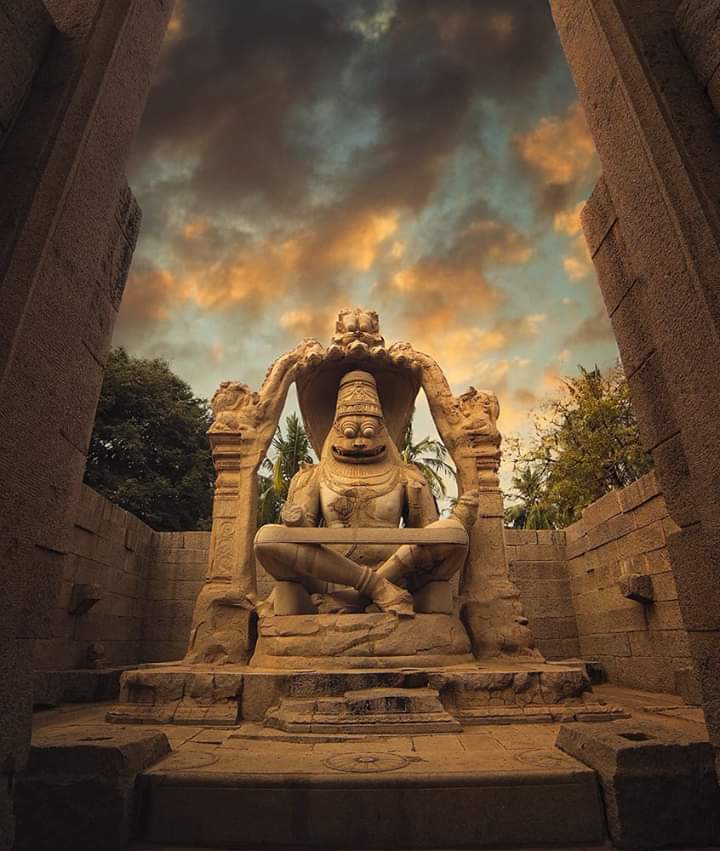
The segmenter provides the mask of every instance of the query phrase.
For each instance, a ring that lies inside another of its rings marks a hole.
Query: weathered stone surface
[[[604,173],[604,184],[613,207],[635,283],[611,315],[644,445],[654,453],[658,477],[674,520],[688,535],[670,535],[673,566],[680,589],[680,606],[688,629],[697,628],[703,639],[691,645],[710,733],[716,747],[720,748],[717,667],[720,646],[716,609],[701,592],[717,587],[718,493],[720,489],[720,442],[717,413],[720,403],[718,324],[720,315],[717,281],[720,276],[720,229],[718,216],[720,143],[711,85],[717,74],[718,4],[714,2],[663,0],[552,0],[552,9]],[[598,265],[600,286],[611,310],[616,300],[618,270],[609,273]],[[694,577],[684,586],[681,581],[686,572]],[[634,317],[622,307],[635,304]],[[592,240],[597,229],[589,228]]]
[[[118,704],[107,715],[107,720],[114,723],[134,723],[217,724],[222,725],[235,724],[239,716],[243,677],[237,674],[216,673],[211,670],[202,671],[191,666],[179,667],[173,669],[142,669],[126,672],[121,679],[121,690]]]
[[[191,663],[210,663],[217,664],[246,662],[252,652],[252,632],[256,617],[244,596],[235,594],[228,583],[207,583],[201,591],[195,605],[186,660]]]
[[[76,3],[3,0],[0,4],[0,220],[0,387],[0,476],[4,484],[0,498],[0,547],[4,557],[0,593],[6,607],[0,632],[0,666],[6,698],[0,698],[3,732],[0,738],[0,760],[5,778],[0,793],[0,849],[12,843],[10,795],[14,773],[23,767],[29,745],[28,722],[31,703],[32,640],[53,640],[55,604],[62,587],[65,555],[83,474],[87,444],[102,379],[102,353],[109,349],[116,309],[104,295],[100,268],[113,236],[118,195],[125,183],[124,167],[141,114],[172,2]]]
[[[651,577],[647,575],[631,573],[625,575],[620,578],[618,585],[621,594],[628,599],[642,603],[649,603],[653,602],[654,598],[653,586]]]
[[[54,706],[64,703],[77,703],[107,701],[118,697],[120,689],[120,678],[124,668],[101,669],[47,670],[35,671],[33,681],[33,706]]]
[[[135,781],[138,774],[168,754],[170,750],[167,739],[163,733],[146,733],[136,730],[119,730],[102,726],[68,731],[43,731],[34,735],[27,771],[18,779],[15,797],[17,820],[15,848],[19,851],[54,851],[59,848],[71,848],[75,851],[122,851],[131,837],[135,808]]]
[[[432,569],[431,579],[447,581],[462,568],[461,549],[441,551],[446,544],[468,545],[464,527],[470,532],[469,555],[462,577],[463,622],[470,631],[476,656],[520,653],[533,657],[532,642],[517,591],[508,576],[502,529],[503,507],[497,476],[500,436],[495,423],[500,410],[495,395],[472,389],[456,398],[435,361],[402,342],[386,348],[376,313],[358,308],[340,313],[330,347],[309,339],[275,361],[258,393],[239,382],[223,382],[213,399],[214,422],[209,433],[218,474],[213,513],[208,582],[215,588],[227,582],[224,593],[257,606],[263,614],[290,615],[312,610],[309,600],[285,587],[258,604],[258,571],[267,585],[264,571],[256,570],[252,541],[255,529],[256,472],[274,433],[290,384],[295,381],[306,427],[321,461],[315,471],[324,470],[337,446],[324,447],[325,438],[336,419],[367,413],[388,438],[356,434],[353,440],[375,441],[371,464],[360,467],[362,474],[401,472],[396,488],[411,490],[401,501],[391,492],[373,500],[383,522],[369,524],[337,514],[343,504],[352,514],[356,495],[324,504],[314,497],[319,479],[311,469],[300,471],[293,481],[282,527],[263,527],[256,541],[257,568],[263,567],[283,583],[298,582],[314,593],[317,580],[362,591],[382,611],[411,614],[414,601],[404,585],[412,585],[417,571]],[[454,518],[438,520],[421,476],[418,480],[387,446],[400,438],[420,385],[425,389],[437,427],[458,469],[461,494]],[[188,660],[232,662],[251,654],[250,631],[228,652],[229,636],[215,642],[209,606],[217,592],[204,589],[197,602]],[[406,547],[402,560],[391,561],[385,552],[368,561],[341,560],[314,549],[312,558],[323,560],[307,580],[304,560],[287,555],[318,542],[343,541],[365,546],[412,543],[420,535],[423,547]],[[416,601],[418,611],[450,613],[452,607],[446,587],[442,596],[425,594]],[[355,385],[365,387],[364,411],[341,402]],[[328,639],[326,653],[346,653],[346,640]],[[399,501],[410,506],[409,528],[400,528]],[[428,549],[436,545],[431,563],[410,565]],[[380,652],[399,657],[393,637]],[[276,640],[267,656],[289,655]],[[324,612],[338,604],[319,600],[315,604]],[[359,482],[347,480],[347,494],[354,494]],[[367,577],[365,563],[378,572],[374,578]],[[326,528],[315,529],[322,514]],[[338,430],[337,441],[351,440]],[[340,478],[345,465],[333,474]]]
[[[676,730],[647,722],[626,721],[591,726],[563,725],[558,735],[557,747],[597,771],[602,785],[609,833],[614,844],[623,849],[646,849],[671,846],[713,847],[720,839],[720,791],[714,769],[713,750],[709,741],[679,734]]]
[[[461,729],[460,723],[447,712],[441,703],[438,691],[432,688],[381,688],[350,691],[336,697],[296,698],[283,698],[277,706],[270,709],[264,719],[264,725],[289,732],[336,733],[350,734],[369,731],[380,734],[392,734],[437,733],[457,731]]]
[[[456,617],[442,614],[419,614],[412,618],[401,618],[385,613],[372,614],[306,615],[260,617],[257,648],[250,664],[254,667],[302,668],[375,667],[406,667],[413,664],[426,665],[455,664],[472,660],[467,634]]]

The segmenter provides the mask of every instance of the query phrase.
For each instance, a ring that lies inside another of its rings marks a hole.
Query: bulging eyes
[[[371,438],[375,436],[375,426],[371,423],[363,423],[361,427],[361,431],[364,437]]]
[[[346,425],[343,429],[343,435],[347,438],[352,438],[356,436],[356,430],[354,426],[350,425]]]

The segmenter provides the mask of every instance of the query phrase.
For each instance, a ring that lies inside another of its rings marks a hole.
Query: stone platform
[[[450,614],[418,614],[412,618],[399,618],[390,614],[378,612],[373,614],[328,614],[268,616],[259,618],[257,646],[250,663],[251,667],[297,670],[351,668],[403,668],[417,666],[436,667],[474,661],[467,632],[458,618]]]
[[[122,678],[120,701],[108,714],[108,720],[117,723],[235,725],[243,721],[264,721],[279,717],[274,711],[289,699],[302,699],[306,720],[311,731],[316,708],[309,708],[309,701],[336,699],[348,700],[348,693],[371,689],[402,690],[408,709],[417,705],[421,690],[434,689],[442,711],[461,725],[525,723],[532,722],[608,720],[626,715],[619,707],[605,704],[593,694],[588,678],[582,667],[513,660],[478,662],[440,668],[426,667],[380,670],[344,669],[340,659],[335,670],[280,671],[249,666],[230,666],[214,667],[176,663],[148,666],[125,673]],[[322,722],[325,730],[333,728],[326,717]]]
[[[242,728],[235,733],[217,731],[218,737],[200,735],[142,775],[139,788],[143,803],[143,837],[154,843],[175,843],[212,848],[385,849],[491,848],[542,845],[552,848],[603,841],[603,809],[595,772],[554,748],[555,729],[527,738],[479,732],[336,742],[316,740],[281,742],[247,736]],[[492,729],[510,732],[510,727]]]
[[[614,847],[655,848],[671,837],[675,847],[717,846],[718,806],[710,749],[701,711],[670,695],[638,692],[614,686],[598,686],[597,695],[632,712],[633,720],[602,724],[488,724],[468,726],[461,732],[380,734],[357,730],[354,734],[284,732],[249,720],[225,729],[202,724],[129,727],[105,723],[105,705],[74,705],[35,714],[32,760],[19,785],[18,851],[117,851],[134,824],[137,850],[208,848],[362,849],[481,848],[549,848],[585,851],[609,847],[604,827],[610,826]],[[418,686],[418,700],[428,698]]]

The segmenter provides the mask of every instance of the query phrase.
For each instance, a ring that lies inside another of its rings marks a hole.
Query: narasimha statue
[[[464,564],[468,546],[468,532],[474,523],[477,510],[477,492],[467,492],[459,499],[450,518],[439,519],[437,507],[426,479],[414,465],[404,463],[385,423],[375,379],[368,371],[352,370],[341,376],[334,419],[323,446],[318,465],[307,465],[294,476],[282,515],[282,525],[262,526],[255,540],[255,555],[264,568],[278,583],[295,583],[290,599],[295,601],[296,613],[384,611],[402,617],[414,617],[416,597],[428,583],[448,581]],[[300,541],[283,528],[318,527],[357,529],[354,542],[330,544]],[[402,544],[383,542],[382,530],[397,529],[401,526],[435,531],[431,541]]]

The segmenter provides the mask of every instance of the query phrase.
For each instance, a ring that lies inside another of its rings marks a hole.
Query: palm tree
[[[279,521],[281,511],[288,494],[291,479],[299,470],[302,463],[313,463],[314,459],[310,453],[310,442],[298,415],[293,413],[285,418],[285,435],[279,425],[271,445],[271,452],[275,454],[273,461],[268,455],[260,467],[268,473],[258,473],[258,526]]]
[[[546,486],[545,479],[541,470],[528,464],[513,476],[512,483],[514,491],[508,495],[520,501],[516,504],[508,507],[505,512],[505,523],[514,528],[540,529],[549,528],[555,528],[554,511],[547,501]]]
[[[445,479],[456,475],[454,469],[447,461],[449,454],[443,443],[427,436],[417,443],[413,443],[412,418],[408,424],[399,447],[401,457],[405,463],[414,464],[420,471],[426,479],[435,498],[446,496],[447,488]]]

